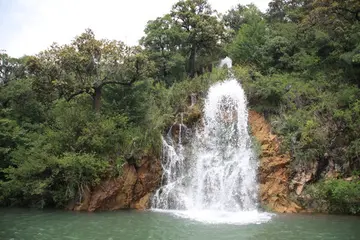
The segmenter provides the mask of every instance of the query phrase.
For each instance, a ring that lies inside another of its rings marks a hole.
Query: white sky
[[[136,45],[138,40],[142,37],[144,28],[148,20],[151,20],[170,12],[171,7],[178,0],[0,0],[0,50],[5,50],[10,55],[14,57],[19,57],[25,54],[31,55],[47,48],[51,43],[56,42],[63,44],[70,42],[75,36],[80,34],[87,28],[91,28],[95,33],[98,38],[104,38],[120,40],[130,45]],[[267,7],[269,0],[209,0],[213,8],[220,12],[225,12],[238,3],[245,4],[253,2],[264,12]]]

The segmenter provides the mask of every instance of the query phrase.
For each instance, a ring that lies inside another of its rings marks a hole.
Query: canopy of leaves
[[[339,173],[339,179],[314,185],[319,201],[326,202],[331,211],[358,214],[358,181],[344,182],[343,177],[359,177],[360,163],[360,42],[359,0],[272,0],[267,11],[263,13],[253,5],[237,5],[220,17],[207,0],[179,0],[166,14],[148,22],[139,46],[129,47],[119,40],[97,39],[94,32],[89,29],[77,36],[67,45],[54,44],[34,56],[27,56],[17,59],[0,52],[0,203],[4,205],[44,206],[64,206],[70,201],[80,201],[85,190],[94,186],[102,179],[121,175],[121,165],[127,162],[131,164],[144,155],[160,156],[161,136],[177,119],[184,111],[184,121],[192,126],[201,115],[202,100],[211,84],[229,77],[226,70],[215,68],[220,58],[228,54],[234,61],[234,74],[246,91],[250,107],[264,114],[272,125],[273,130],[282,140],[282,150],[291,152],[291,171],[304,170],[315,162],[321,167],[314,176],[314,183],[325,177],[324,169],[333,164]],[[187,113],[190,95],[198,96],[198,103]]]

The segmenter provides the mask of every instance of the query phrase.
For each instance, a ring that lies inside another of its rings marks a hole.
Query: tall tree
[[[342,68],[346,74],[346,79],[352,81],[360,86],[360,45],[359,41],[360,37],[360,2],[355,0],[344,1],[336,0],[314,0],[311,6],[311,10],[304,20],[303,25],[306,29],[311,30],[315,26],[325,32],[328,36],[329,40],[332,44],[327,48],[331,50],[331,55],[334,62],[332,69],[336,66]]]
[[[149,58],[156,63],[156,78],[165,82],[169,85],[173,83],[177,79],[182,79],[185,71],[185,58],[181,54],[182,40],[185,36],[183,31],[175,24],[170,15],[165,15],[164,17],[160,17],[152,21],[149,21],[144,31],[146,36],[141,39],[140,42],[146,49],[149,54]]]
[[[236,34],[243,24],[247,23],[252,20],[250,19],[253,15],[252,12],[256,12],[260,15],[262,14],[261,13],[259,9],[253,4],[244,5],[238,4],[238,5],[231,9],[224,15],[223,16],[223,20],[226,26],[233,30]]]
[[[267,31],[266,30],[266,23],[261,13],[255,6],[253,10],[252,8],[247,11],[248,22],[242,25],[235,38],[233,42],[229,45],[228,51],[235,63],[255,64],[259,64],[262,60],[261,52],[261,47],[265,44]]]
[[[293,22],[300,23],[305,15],[307,14],[310,9],[311,5],[311,3],[315,0],[271,0],[273,1],[269,2],[269,7],[267,11],[267,17],[270,22]]]
[[[360,2],[356,0],[349,0],[345,1],[339,0],[315,0],[313,4],[316,9],[316,12],[324,14],[327,14],[330,19],[336,16],[339,18],[341,18],[353,23],[357,21],[358,22],[360,22]]]
[[[20,78],[25,76],[25,72],[24,59],[26,59],[26,57],[20,58],[13,58],[8,55],[5,51],[1,50],[0,53],[0,84],[7,84],[11,79]]]
[[[3,51],[0,54],[0,84],[4,84],[8,82],[9,80],[9,76],[11,71],[11,67],[9,63],[9,58],[7,54]]]
[[[222,39],[224,38],[225,30],[224,26],[218,19],[207,0],[181,0],[174,5],[171,12],[171,16],[180,29],[186,34],[185,40],[182,45],[183,50],[187,56],[187,70],[188,74],[192,79],[195,75],[196,71],[196,60],[199,56],[205,58],[211,56],[213,59],[220,51]]]
[[[360,23],[360,2],[356,0],[349,0],[345,1],[339,0],[313,0],[311,6],[311,11],[306,20],[326,24],[336,24],[337,22],[341,22],[346,21],[351,24]]]
[[[101,106],[102,88],[107,85],[112,84],[116,84],[126,86],[130,86],[136,81],[146,77],[152,66],[140,48],[136,47],[131,48],[126,46],[121,41],[97,40],[93,32],[88,28],[84,33],[74,39],[71,44],[60,46],[55,44],[48,50],[41,53],[35,58],[30,59],[28,63],[28,68],[36,75],[37,85],[40,89],[40,93],[45,91],[44,96],[48,92],[54,92],[55,89],[61,97],[65,97],[68,101],[80,94],[87,93],[92,97],[94,110],[99,111]]]

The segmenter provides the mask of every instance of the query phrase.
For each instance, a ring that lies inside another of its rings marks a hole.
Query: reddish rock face
[[[136,165],[124,164],[121,177],[106,180],[93,189],[85,189],[82,198],[81,203],[68,207],[72,210],[79,211],[113,210],[124,209],[139,209],[141,210],[149,208],[151,195],[161,184],[162,169],[160,161],[145,157]],[[287,213],[292,213],[302,211],[300,207],[289,199],[289,170],[288,166],[290,161],[290,155],[280,153],[279,148],[280,144],[277,137],[271,133],[271,128],[263,116],[253,111],[249,111],[249,122],[251,126],[253,136],[257,139],[261,146],[260,165],[259,169],[260,191],[260,198],[262,205],[267,207],[276,212]],[[297,189],[298,192],[303,189]]]
[[[114,178],[104,181],[98,186],[91,190],[86,188],[81,203],[71,206],[70,209],[77,211],[86,211],[107,210],[130,209],[139,209],[141,210],[149,208],[151,195],[160,185],[162,173],[162,169],[160,161],[145,157],[137,165],[124,164],[121,177]]]
[[[271,133],[270,125],[268,124],[263,116],[253,111],[249,111],[249,122],[251,126],[253,136],[257,139],[261,146],[260,165],[259,169],[260,191],[260,198],[262,205],[267,207],[276,212],[285,213],[290,213],[299,212],[301,208],[289,199],[289,172],[288,165],[290,161],[290,157],[289,154],[281,154],[279,150],[280,144],[276,136]]]

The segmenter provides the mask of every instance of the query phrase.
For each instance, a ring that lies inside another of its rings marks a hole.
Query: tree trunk
[[[208,65],[208,70],[211,74],[213,70],[213,64],[211,63],[209,64]]]
[[[161,47],[161,54],[163,62],[162,65],[162,69],[163,79],[164,81],[167,75],[166,65],[166,61],[164,51],[164,47]]]
[[[98,87],[93,89],[95,90],[93,97],[93,108],[97,113],[100,112],[101,106],[102,89],[102,87]]]
[[[196,48],[195,44],[194,44],[191,49],[189,60],[189,76],[190,78],[194,78],[195,76],[195,62],[196,52]]]
[[[163,69],[163,79],[165,79],[167,75],[166,64],[166,62],[164,58],[162,69],[163,67],[162,71]]]

